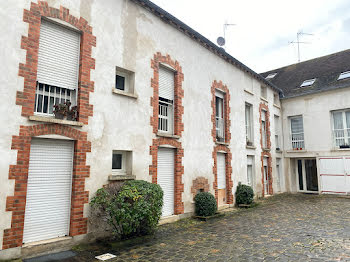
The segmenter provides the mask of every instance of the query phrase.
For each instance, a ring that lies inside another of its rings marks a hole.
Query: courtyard
[[[242,209],[229,212],[224,216],[204,222],[191,219],[185,219],[176,223],[160,226],[155,235],[130,240],[120,243],[99,243],[78,246],[73,249],[77,254],[76,256],[62,261],[70,262],[77,261],[95,261],[94,257],[106,253],[113,253],[117,257],[107,261],[350,261],[350,198],[336,196],[297,194],[293,195],[287,194],[282,194],[265,199],[256,207],[249,209]]]

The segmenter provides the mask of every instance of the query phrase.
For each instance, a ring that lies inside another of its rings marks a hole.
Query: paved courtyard
[[[154,236],[140,239],[122,247],[118,244],[96,244],[85,246],[81,246],[76,249],[78,256],[63,261],[94,261],[95,256],[107,252],[117,255],[116,259],[107,261],[350,261],[350,198],[344,198],[332,196],[304,195],[289,195],[283,194],[265,200],[258,207],[231,212],[222,217],[205,222],[200,222],[192,219],[188,219],[172,224],[161,226]]]

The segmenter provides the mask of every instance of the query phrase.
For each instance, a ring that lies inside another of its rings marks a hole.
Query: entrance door
[[[316,159],[298,159],[297,162],[297,169],[298,187],[298,191],[303,192],[318,192],[318,181],[317,168]]]
[[[175,167],[174,163],[175,159],[175,150],[170,148],[158,148],[158,164],[157,171],[158,169],[157,179],[158,183],[161,187],[163,191],[164,195],[163,196],[163,200],[162,217],[170,216],[174,214],[174,186],[175,188],[174,179],[174,171]]]
[[[327,157],[323,158],[320,158],[320,173],[321,189],[321,193],[332,194],[350,194],[350,157]]]
[[[29,164],[27,193],[23,237],[23,242],[25,243],[65,236],[69,233],[71,198],[72,176],[73,159],[74,145],[73,141],[46,139],[32,139]]]
[[[225,204],[226,204],[226,167],[225,154],[223,153],[217,153],[217,174],[218,194],[218,202],[219,206]]]

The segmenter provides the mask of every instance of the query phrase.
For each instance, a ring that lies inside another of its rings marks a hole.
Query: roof
[[[282,90],[284,94],[284,98],[289,98],[327,91],[342,88],[350,87],[350,78],[341,80],[337,80],[341,72],[350,71],[350,49],[321,57],[295,64],[261,73],[264,78],[270,74],[277,73],[275,77],[268,80]],[[300,86],[305,80],[309,80],[311,79],[316,79],[314,83],[310,86],[300,88]]]
[[[226,53],[224,49],[219,47],[215,44],[181,21],[158,6],[152,2],[148,0],[131,0],[133,1],[151,12],[165,22],[171,25],[191,38],[196,41],[200,44],[226,61],[236,66],[240,69],[249,74],[262,83],[270,87],[277,92],[282,96],[283,92],[276,86],[272,83],[268,81],[263,77],[235,58],[230,55],[231,54]]]

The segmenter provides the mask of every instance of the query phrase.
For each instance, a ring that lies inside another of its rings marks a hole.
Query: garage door
[[[158,183],[161,187],[164,193],[163,200],[163,204],[162,215],[163,217],[173,215],[174,213],[174,170],[175,150],[168,148],[158,148],[158,166],[157,168],[158,172],[157,179]]]
[[[65,236],[69,234],[70,209],[72,180],[73,152],[73,141],[46,139],[33,139],[31,146],[29,166],[27,194],[24,225],[23,242],[25,243]]]
[[[350,194],[350,157],[329,157],[325,158],[320,158],[320,171],[321,189],[321,193],[336,194]]]

